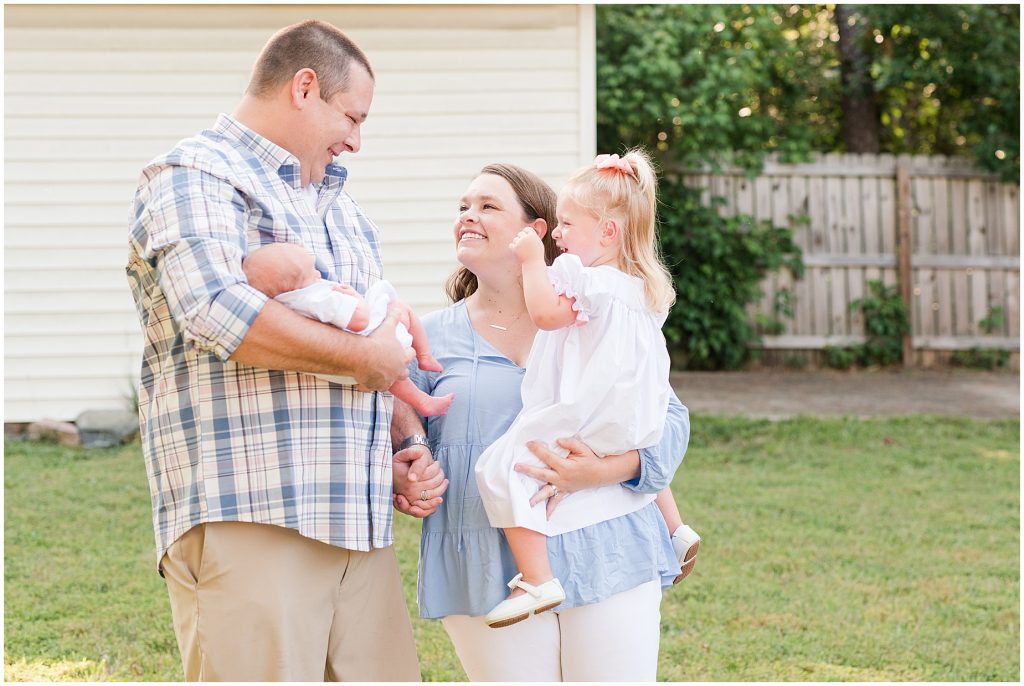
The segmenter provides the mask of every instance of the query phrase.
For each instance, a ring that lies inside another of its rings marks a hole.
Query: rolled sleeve
[[[140,237],[139,255],[153,264],[160,290],[166,299],[169,312],[181,331],[187,344],[226,360],[239,345],[268,299],[265,295],[248,285],[241,264],[246,251],[246,218],[245,201],[235,187],[213,175],[190,168],[167,166],[153,176],[145,189],[147,210],[139,216],[136,235]]]
[[[640,475],[635,479],[622,483],[624,487],[639,493],[658,493],[670,484],[676,470],[684,458],[688,445],[690,430],[688,410],[679,400],[674,392],[670,395],[663,435],[659,445],[640,449]]]

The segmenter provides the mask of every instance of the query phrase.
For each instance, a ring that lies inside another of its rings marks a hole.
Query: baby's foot
[[[440,397],[429,396],[421,402],[421,406],[417,408],[422,416],[438,416],[446,414],[454,398],[454,394],[448,394]]]
[[[418,367],[422,370],[427,371],[442,372],[443,368],[437,360],[429,353],[418,354],[417,357]]]

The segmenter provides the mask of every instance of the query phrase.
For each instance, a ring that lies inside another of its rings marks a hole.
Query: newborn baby
[[[389,303],[394,302],[401,312],[400,322],[396,328],[396,336],[403,345],[414,347],[419,369],[439,372],[443,369],[430,352],[427,337],[419,319],[406,304],[398,300],[396,292],[389,282],[381,280],[371,286],[363,297],[350,286],[322,279],[311,254],[299,244],[276,243],[254,250],[243,262],[243,269],[250,285],[301,314],[356,334],[367,335],[377,328],[386,316]],[[388,390],[413,407],[423,416],[444,415],[451,403],[454,395],[434,397],[422,392],[409,378],[394,383]],[[316,375],[336,383],[355,384],[355,380],[349,377]]]

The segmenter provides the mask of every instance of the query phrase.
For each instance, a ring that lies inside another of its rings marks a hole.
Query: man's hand
[[[446,490],[449,484],[438,462],[433,459],[429,449],[421,445],[415,445],[395,454],[393,458],[393,475],[394,505],[399,511],[415,517],[422,518],[432,514],[443,501],[442,495]]]
[[[401,315],[401,309],[391,304],[386,317],[378,328],[365,338],[373,344],[373,352],[368,356],[367,363],[354,376],[361,387],[373,391],[387,390],[396,381],[408,378],[408,365],[416,355],[412,347],[403,347],[396,338],[395,330]]]
[[[531,227],[526,227],[519,232],[512,240],[510,247],[521,263],[527,263],[533,261],[544,262],[544,245],[536,230]]]

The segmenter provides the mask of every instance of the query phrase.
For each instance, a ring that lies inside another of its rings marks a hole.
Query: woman
[[[484,449],[507,429],[521,408],[520,385],[536,329],[526,312],[518,263],[508,245],[523,226],[532,226],[545,241],[548,263],[558,254],[549,231],[555,227],[555,194],[540,178],[513,165],[489,165],[473,180],[462,199],[454,231],[460,268],[447,285],[454,305],[422,318],[435,355],[446,371],[439,373],[412,372],[418,386],[432,395],[456,394],[447,416],[427,418],[427,439],[448,482],[445,500],[424,522],[421,542],[418,593],[421,617],[441,619],[469,678],[474,681],[557,681],[656,680],[661,592],[680,572],[664,521],[654,503],[634,513],[548,539],[551,568],[563,580],[567,598],[558,608],[503,629],[489,629],[481,617],[507,594],[506,582],[515,575],[515,563],[500,531],[489,526],[472,471],[477,458]],[[673,397],[669,406],[663,440],[659,446],[600,459],[577,440],[558,440],[572,455],[563,460],[536,443],[532,449],[549,467],[521,469],[545,484],[533,499],[552,509],[574,490],[617,482],[643,493],[656,493],[668,484],[686,449],[689,430],[687,410]],[[396,504],[402,511],[422,514],[438,502],[446,485],[435,479],[408,482],[408,465],[395,465]]]

